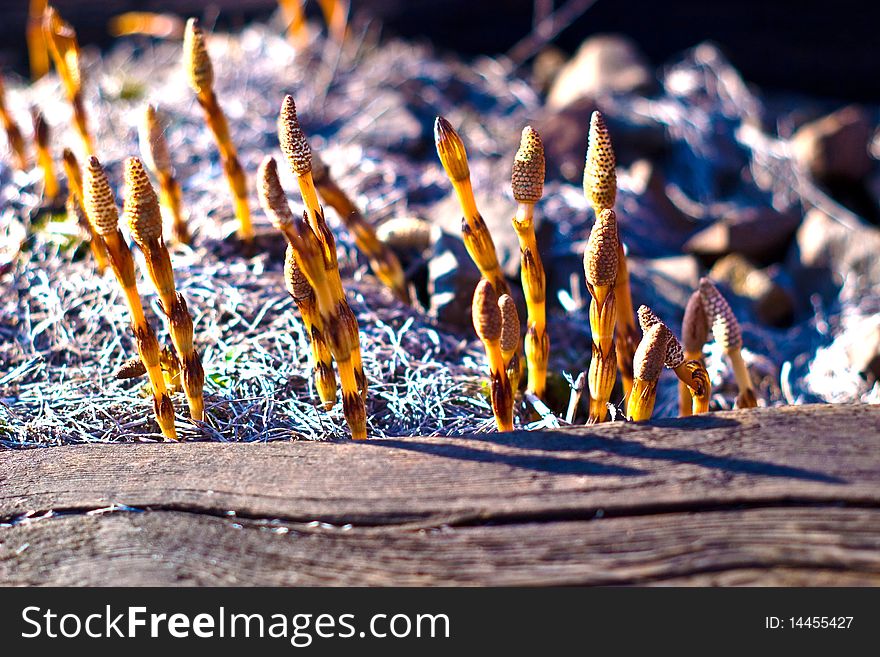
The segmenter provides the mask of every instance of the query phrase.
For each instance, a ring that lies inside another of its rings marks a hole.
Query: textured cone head
[[[685,350],[690,353],[701,352],[708,338],[709,324],[703,305],[700,291],[698,290],[691,295],[686,306],[682,326],[682,340]]]
[[[207,49],[205,35],[195,18],[191,18],[187,20],[184,36],[184,64],[188,75],[191,88],[198,94],[210,91],[213,85],[214,78],[212,64]]]
[[[535,203],[542,198],[545,175],[545,161],[543,144],[539,135],[530,125],[522,130],[521,143],[514,160],[511,179],[512,189],[515,200],[522,203]]]
[[[140,245],[162,237],[162,221],[159,201],[141,161],[137,158],[131,157],[125,160],[125,176],[126,194],[123,211],[134,241]]]
[[[663,324],[658,324],[651,327],[644,335],[634,355],[634,377],[643,381],[654,381],[658,379],[664,364],[666,355],[667,343],[670,335],[668,330]]]
[[[92,156],[89,161],[84,182],[84,195],[83,204],[90,222],[96,233],[103,236],[111,234],[118,230],[118,212],[113,194],[104,170],[96,157]]]
[[[616,197],[616,160],[608,130],[601,112],[595,111],[592,116],[589,133],[588,146],[583,184],[585,196],[595,209],[613,208]]]
[[[587,282],[593,286],[613,286],[616,280],[618,265],[618,232],[615,212],[609,208],[601,212],[592,228],[584,256],[584,267]]]
[[[286,158],[291,169],[298,175],[304,175],[312,171],[312,154],[311,149],[299,123],[293,96],[287,95],[284,99],[278,120],[278,133],[281,149]]]
[[[463,181],[469,177],[469,168],[464,143],[452,126],[444,117],[438,116],[435,121],[434,129],[435,143],[439,158],[448,176],[454,181]]]
[[[297,301],[301,301],[307,299],[313,295],[312,289],[307,279],[297,264],[294,255],[293,247],[288,244],[285,255],[285,263],[284,272],[286,288],[291,296]]]
[[[276,228],[292,223],[294,219],[278,176],[277,163],[274,158],[266,156],[260,165],[257,178],[258,184],[258,194],[262,207]]]
[[[500,340],[502,333],[502,319],[496,292],[488,280],[482,279],[475,289],[472,305],[472,316],[474,327],[480,339],[487,342]]]
[[[667,329],[668,334],[668,338],[665,361],[666,368],[674,369],[681,365],[684,361],[684,354],[682,346],[677,338],[666,325],[649,307],[643,305],[638,308],[637,314],[640,326],[643,333],[647,333],[649,329],[655,326],[660,325]]]
[[[172,167],[170,154],[168,148],[167,142],[164,136],[162,125],[155,106],[147,104],[143,118],[139,127],[139,144],[142,156],[147,166],[154,171],[170,171]]]
[[[722,347],[726,351],[742,348],[742,338],[740,325],[728,303],[710,280],[702,277],[699,284],[699,291],[705,313],[710,322],[714,338]]]
[[[498,304],[501,316],[502,327],[500,339],[502,352],[510,352],[518,348],[520,337],[520,324],[516,306],[510,295],[506,294],[502,294],[498,300]]]

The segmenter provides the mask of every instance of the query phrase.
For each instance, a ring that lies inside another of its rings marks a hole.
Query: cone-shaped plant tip
[[[261,205],[275,227],[282,231],[289,243],[285,259],[285,281],[287,289],[297,305],[310,340],[315,378],[315,387],[324,406],[328,411],[335,404],[337,391],[336,380],[332,364],[332,356],[324,334],[323,322],[318,307],[317,298],[311,285],[296,261],[296,255],[293,244],[299,244],[299,236],[294,226],[295,222],[285,194],[278,177],[277,164],[274,158],[267,156],[261,164],[258,173],[258,191]]]
[[[512,223],[519,241],[521,257],[521,279],[527,303],[527,327],[525,343],[525,352],[528,365],[528,390],[540,398],[545,394],[547,364],[549,357],[549,339],[546,328],[546,278],[535,235],[534,206],[542,197],[545,174],[545,160],[543,144],[539,135],[531,126],[526,126],[522,132],[520,146],[514,159],[511,177],[511,187],[518,207]]]
[[[160,187],[160,202],[170,219],[175,239],[182,243],[189,243],[190,239],[189,230],[183,215],[181,188],[175,177],[169,149],[164,134],[164,129],[156,108],[148,103],[139,127],[139,144],[144,163],[158,179]]]
[[[616,159],[611,140],[604,118],[599,111],[594,111],[591,118],[588,141],[588,148],[583,182],[584,192],[587,199],[591,204],[597,216],[603,209],[613,208],[616,198]]]
[[[297,175],[304,175],[312,171],[312,152],[304,133],[301,129],[294,99],[289,94],[284,97],[278,120],[278,133],[281,150],[287,160],[290,167]]]
[[[477,334],[483,343],[489,363],[490,377],[491,401],[498,431],[509,431],[513,429],[513,390],[507,375],[501,342],[504,324],[497,294],[489,281],[483,278],[476,287],[472,303],[472,320]]]
[[[605,209],[599,215],[591,231],[584,256],[584,268],[588,290],[591,296],[590,319],[593,344],[588,379],[590,395],[590,423],[602,422],[607,414],[607,407],[616,377],[615,345],[614,336],[617,317],[615,289],[618,267],[618,243],[616,217],[613,210]]]
[[[704,369],[703,348],[707,340],[710,327],[704,311],[699,289],[692,293],[686,305],[682,326],[682,340],[685,358],[688,362],[693,361],[698,361]],[[681,381],[679,385],[680,415],[685,416],[690,415],[692,404],[689,391],[685,383]]]
[[[59,191],[59,186],[56,174],[55,167],[51,152],[50,137],[50,130],[41,111],[34,106],[31,110],[37,158],[37,162],[43,174],[44,186],[44,194],[47,200],[52,202],[57,198]]]
[[[651,309],[643,305],[638,309],[638,317],[641,328],[644,334],[655,325],[663,325],[667,330],[669,336],[665,361],[665,366],[675,372],[688,397],[687,412],[681,415],[699,414],[708,410],[711,387],[708,375],[702,362],[697,359],[687,360],[681,344],[677,338]]]
[[[372,271],[392,292],[396,298],[409,305],[411,300],[405,274],[398,259],[390,247],[379,240],[376,229],[366,220],[361,212],[348,196],[330,175],[329,169],[317,155],[312,153],[312,174],[315,186],[323,202],[333,208],[354,238],[358,250],[367,257]]]
[[[509,293],[509,288],[498,263],[494,242],[487,226],[477,208],[471,184],[466,151],[462,139],[446,119],[438,116],[434,126],[435,141],[438,155],[446,173],[456,193],[463,213],[462,230],[463,240],[469,254],[484,278],[490,281],[498,295]]]
[[[80,226],[88,236],[90,249],[93,255],[98,273],[102,275],[108,264],[108,257],[104,243],[97,234],[86,216],[83,204],[83,189],[82,172],[75,155],[70,149],[65,148],[62,155],[63,167],[68,181],[69,201],[71,197],[82,212],[75,215],[79,220],[81,216]]]
[[[206,38],[196,19],[191,18],[187,21],[184,37],[184,64],[189,80],[190,85],[204,111],[206,121],[215,138],[229,186],[232,194],[235,214],[239,222],[238,231],[239,239],[246,245],[251,243],[254,235],[247,195],[247,185],[245,175],[238,158],[237,151],[231,140],[228,123],[213,90],[214,72],[207,49]]]
[[[98,159],[92,155],[87,166],[84,188],[83,206],[91,224],[104,243],[114,272],[126,298],[132,320],[132,325],[139,354],[149,377],[153,393],[154,408],[160,428],[167,439],[176,440],[177,436],[174,424],[174,408],[167,390],[160,362],[161,354],[155,334],[145,317],[142,304],[136,285],[134,263],[131,252],[118,227],[119,214],[106,175]]]
[[[667,345],[670,335],[668,330],[661,322],[650,327],[643,337],[635,353],[634,370],[634,382],[627,406],[627,418],[632,421],[641,421],[650,419],[655,404],[657,383],[667,355]]]
[[[9,146],[14,158],[16,168],[22,170],[26,170],[28,166],[28,159],[25,150],[24,140],[21,132],[17,124],[9,112],[6,105],[5,92],[5,88],[2,76],[0,76],[0,122],[2,122]]]
[[[519,318],[515,303],[509,294],[502,294],[498,301],[502,322],[502,330],[500,343],[505,364],[512,391],[514,392],[518,389],[520,363],[519,358],[521,332]]]
[[[699,290],[704,312],[709,323],[715,340],[724,350],[730,361],[739,390],[739,394],[736,400],[736,407],[741,408],[751,408],[756,407],[757,403],[749,372],[741,353],[742,343],[742,335],[740,325],[728,303],[711,281],[707,278],[701,278],[699,285]]]
[[[184,297],[176,291],[170,257],[163,240],[161,212],[158,199],[140,159],[131,157],[125,161],[125,180],[127,191],[124,207],[124,212],[134,240],[144,254],[149,275],[160,296],[162,307],[169,320],[169,330],[179,361],[183,384],[192,418],[199,421],[204,421],[204,405],[203,396],[204,374],[200,358],[193,345],[193,325]]]

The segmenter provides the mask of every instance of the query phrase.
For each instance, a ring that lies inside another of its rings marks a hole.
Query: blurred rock
[[[856,372],[870,383],[880,379],[880,324],[875,317],[866,317],[853,328],[848,338],[845,352],[849,362],[849,368]]]
[[[698,255],[717,256],[737,253],[750,258],[759,259],[773,258],[786,246],[800,223],[800,218],[793,207],[783,214],[768,206],[739,207],[725,204],[725,212],[719,213],[723,217],[690,237],[684,245],[684,251]]]
[[[712,279],[724,283],[736,294],[752,301],[754,313],[760,321],[767,325],[779,327],[789,325],[793,319],[794,301],[789,293],[771,277],[766,270],[757,268],[745,258],[737,254],[731,254],[718,261],[712,268],[709,275]]]
[[[554,81],[567,62],[567,55],[560,49],[552,46],[548,46],[542,50],[535,58],[532,65],[532,82],[535,87],[543,93],[547,93],[551,87]]]
[[[548,94],[548,105],[555,108],[561,108],[583,97],[594,97],[610,92],[650,92],[656,81],[637,45],[630,39],[621,35],[606,34],[591,37],[584,41],[573,57],[558,74]]]
[[[854,182],[862,180],[870,171],[872,164],[869,153],[869,144],[871,140],[873,127],[868,112],[859,106],[853,105],[843,108],[821,119],[803,125],[795,133],[792,139],[792,147],[795,158],[818,181],[825,182],[843,179]]]
[[[842,286],[841,301],[858,300],[865,295],[876,295],[880,289],[880,230],[862,223],[853,225],[836,221],[821,210],[813,208],[808,212],[796,235],[796,240],[788,256],[788,266],[797,287],[806,296],[815,292],[827,298],[834,295]]]

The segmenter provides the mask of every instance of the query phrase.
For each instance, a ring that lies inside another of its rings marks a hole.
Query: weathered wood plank
[[[7,584],[116,585],[495,585],[719,583],[814,583],[880,585],[880,510],[849,509],[777,508],[689,514],[673,514],[568,522],[527,523],[493,526],[405,530],[398,527],[335,529],[257,522],[177,512],[116,512],[101,516],[69,516],[36,521],[5,530],[0,547],[0,581]]]
[[[221,514],[231,510],[242,516],[365,525],[412,522],[457,524],[514,518],[590,517],[600,509],[607,515],[629,515],[745,504],[762,505],[788,501],[835,502],[869,506],[880,503],[880,407],[823,406],[726,412],[671,422],[635,425],[621,423],[556,432],[517,433],[476,438],[412,438],[354,443],[328,443],[93,445],[0,453],[0,518],[53,509],[87,510],[116,504]]]

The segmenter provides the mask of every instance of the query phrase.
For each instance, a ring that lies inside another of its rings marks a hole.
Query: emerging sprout
[[[258,174],[258,191],[261,205],[275,227],[281,231],[289,241],[285,259],[285,283],[287,289],[299,308],[311,346],[316,389],[324,407],[328,410],[336,403],[336,380],[332,364],[332,356],[324,334],[324,326],[318,307],[316,296],[308,280],[297,263],[290,235],[295,221],[278,177],[276,160],[267,156],[260,166]]]
[[[109,263],[105,245],[87,218],[83,206],[83,190],[82,173],[76,157],[70,149],[65,148],[62,155],[63,166],[68,183],[68,194],[67,209],[68,215],[76,216],[81,227],[88,236],[90,249],[93,255],[98,273],[102,275]],[[72,201],[75,207],[70,206]]]
[[[616,198],[616,159],[612,143],[604,118],[600,112],[596,111],[592,114],[588,140],[588,148],[583,183],[585,196],[597,217],[605,209],[613,209]],[[625,396],[629,394],[632,384],[634,351],[639,338],[634,316],[627,262],[622,242],[618,238],[618,270],[616,279],[617,325],[618,336],[617,347],[617,362],[621,375]]]
[[[472,189],[466,152],[463,141],[451,125],[445,118],[438,116],[435,121],[434,132],[437,152],[445,171],[457,194],[464,216],[462,223],[463,240],[469,254],[482,274],[493,286],[497,295],[509,293],[509,289],[499,265],[493,239],[484,220],[478,211]]]
[[[607,414],[607,408],[616,378],[615,345],[614,335],[617,318],[615,287],[618,268],[618,243],[616,217],[613,210],[605,209],[599,215],[592,229],[584,255],[584,265],[587,287],[591,296],[590,311],[590,320],[593,344],[588,379],[590,395],[590,408],[589,423],[603,422]]]
[[[160,297],[163,310],[168,318],[171,338],[178,355],[184,388],[192,418],[199,421],[204,421],[204,403],[203,396],[204,374],[200,358],[193,346],[193,324],[183,296],[176,291],[170,257],[163,240],[161,214],[158,199],[141,162],[136,158],[128,158],[125,163],[125,179],[127,190],[124,207],[124,212],[134,240],[144,254],[149,275]]]
[[[176,440],[177,436],[174,424],[174,410],[166,385],[161,366],[159,345],[152,328],[146,320],[136,284],[134,263],[131,252],[118,227],[118,211],[105,173],[99,161],[93,156],[89,160],[84,187],[83,205],[91,225],[104,243],[114,272],[127,300],[139,354],[149,377],[153,392],[154,410],[163,435],[169,440]]]
[[[79,62],[79,48],[75,31],[72,26],[64,21],[53,7],[47,7],[43,16],[43,30],[48,49],[63,84],[67,98],[73,109],[73,126],[80,138],[83,151],[89,157],[94,152],[92,139],[88,124],[88,119],[81,93],[81,74]]]
[[[504,323],[498,297],[491,283],[485,279],[481,279],[475,290],[472,305],[472,318],[475,330],[484,345],[489,363],[490,373],[491,401],[498,431],[509,431],[513,429],[513,390],[507,375],[505,361],[502,348],[502,339]]]
[[[730,361],[739,390],[736,404],[737,408],[751,408],[756,407],[757,403],[749,372],[741,353],[742,343],[742,335],[740,326],[728,303],[710,280],[702,277],[699,284],[699,290],[705,315],[711,327],[715,340],[724,350]]]
[[[680,342],[676,337],[652,310],[643,305],[638,309],[638,317],[641,328],[644,334],[655,325],[661,325],[666,328],[668,335],[667,348],[665,358],[665,366],[675,372],[688,396],[687,412],[681,415],[697,414],[707,412],[711,390],[708,374],[700,360],[696,359],[686,359],[685,353]]]
[[[640,421],[650,419],[655,404],[657,383],[665,361],[670,334],[667,328],[661,322],[650,327],[644,335],[635,353],[634,368],[634,382],[627,406],[627,418],[632,421]]]
[[[507,293],[499,298],[498,302],[502,320],[502,331],[500,341],[501,348],[512,390],[516,391],[518,387],[520,363],[519,357],[520,347],[520,327],[519,318],[514,301]]]
[[[687,303],[682,324],[682,340],[685,358],[688,362],[697,361],[704,370],[703,348],[708,338],[709,324],[703,309],[703,305],[699,290],[693,292]],[[692,411],[692,402],[690,392],[685,383],[680,381],[679,390],[679,397],[680,415],[685,416],[690,415]]]
[[[155,107],[147,104],[139,130],[139,145],[144,162],[157,178],[160,185],[160,203],[170,217],[175,239],[182,243],[189,243],[190,239],[189,231],[182,210],[182,196],[180,186],[174,175],[170,154],[164,134],[164,129]]]
[[[525,352],[528,365],[528,390],[541,399],[545,393],[547,366],[549,355],[549,338],[546,328],[546,278],[535,235],[534,206],[542,198],[545,172],[545,161],[543,145],[540,136],[530,125],[522,130],[520,146],[515,156],[511,178],[511,186],[518,206],[512,222],[519,241],[521,257],[521,278],[527,305],[527,328],[525,342]]]
[[[26,36],[30,66],[31,78],[34,82],[49,72],[49,56],[46,39],[43,30],[43,16],[47,7],[47,0],[30,0],[26,32]]]
[[[247,187],[245,175],[238,158],[237,151],[231,140],[227,121],[213,90],[213,69],[207,49],[205,36],[194,17],[187,21],[184,38],[184,64],[189,77],[190,85],[196,94],[198,102],[203,108],[206,120],[215,138],[233,198],[235,214],[239,222],[238,233],[240,239],[246,244],[252,241],[254,235],[247,195]]]

